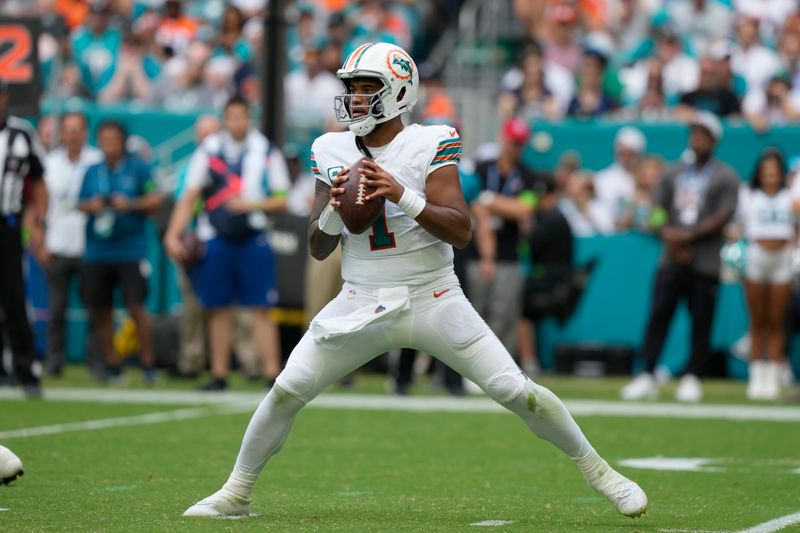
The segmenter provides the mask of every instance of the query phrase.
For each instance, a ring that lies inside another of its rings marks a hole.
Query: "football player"
[[[346,91],[334,101],[338,118],[349,123],[349,131],[323,134],[312,145],[312,168],[317,178],[316,200],[309,224],[309,242],[312,255],[321,260],[342,244],[342,292],[313,319],[309,330],[294,349],[283,372],[252,417],[231,475],[220,490],[189,508],[183,515],[215,517],[248,515],[253,486],[268,460],[281,449],[298,412],[325,388],[382,353],[406,346],[429,353],[477,384],[493,399],[520,417],[536,435],[555,444],[576,463],[589,485],[609,499],[620,513],[634,517],[647,511],[647,497],[639,486],[610,467],[591,446],[559,398],[527,377],[466,299],[453,272],[452,246],[464,247],[471,238],[471,219],[460,188],[457,166],[462,151],[458,132],[450,126],[404,125],[400,117],[417,103],[418,71],[413,59],[398,46],[386,43],[367,43],[354,50],[337,73]],[[369,197],[385,197],[385,209],[368,231],[353,235],[344,228],[337,198],[345,180],[360,180],[376,189]],[[348,169],[361,158],[368,158],[361,176],[351,175]]]

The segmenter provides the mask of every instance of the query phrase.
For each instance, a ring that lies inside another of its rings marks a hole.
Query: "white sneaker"
[[[779,381],[780,377],[780,364],[768,360],[764,365],[763,378],[761,392],[761,399],[770,400],[777,400],[780,395],[780,385]]]
[[[659,385],[653,375],[644,371],[634,378],[631,382],[621,389],[620,395],[623,400],[628,400],[657,399],[659,391]]]
[[[746,391],[746,397],[751,400],[758,400],[763,399],[763,389],[765,373],[765,366],[764,362],[760,360],[750,362],[749,369],[748,383]]]
[[[643,515],[648,509],[648,500],[646,494],[636,483],[622,475],[609,466],[606,461],[600,459],[594,472],[585,473],[586,482],[595,490],[607,498],[621,514],[633,518]]]
[[[675,396],[677,401],[693,403],[699,402],[702,398],[702,390],[700,381],[698,377],[692,374],[685,374],[680,381]]]
[[[210,517],[219,518],[249,516],[250,512],[250,498],[244,499],[223,488],[212,495],[198,502],[186,510],[182,516],[195,517]]]
[[[21,460],[12,451],[5,447],[0,445],[0,485],[6,485],[23,475],[23,466]]]

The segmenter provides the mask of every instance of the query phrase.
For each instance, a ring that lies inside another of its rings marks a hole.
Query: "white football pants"
[[[328,386],[344,377],[375,357],[392,349],[409,347],[429,353],[477,384],[493,399],[522,418],[536,435],[553,443],[573,459],[583,456],[591,451],[591,447],[561,401],[547,389],[532,382],[517,366],[508,352],[466,299],[454,274],[435,282],[410,289],[410,306],[392,318],[365,326],[362,330],[317,342],[308,331],[292,352],[284,370],[278,377],[276,384],[257,409],[247,429],[234,471],[254,479],[272,455],[280,449],[298,411]],[[346,316],[357,310],[379,305],[377,288],[357,287],[346,283],[339,295],[320,312],[315,320]]]

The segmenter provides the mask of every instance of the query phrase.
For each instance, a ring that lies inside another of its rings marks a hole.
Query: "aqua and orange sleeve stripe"
[[[454,161],[458,162],[460,159],[462,148],[462,144],[459,137],[453,137],[455,138],[445,140],[440,142],[437,148],[437,151],[432,161],[432,164],[440,164],[446,162]]]
[[[312,151],[310,158],[310,168],[315,177],[320,177],[321,175],[316,161],[315,156]]]

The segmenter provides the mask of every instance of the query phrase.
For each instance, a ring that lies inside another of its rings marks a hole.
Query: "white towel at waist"
[[[345,316],[336,316],[318,320],[313,320],[310,325],[310,331],[313,339],[318,342],[331,339],[339,336],[359,331],[368,325],[375,324],[393,318],[410,307],[410,296],[408,287],[382,288],[377,290],[377,301],[367,306],[358,309]]]

